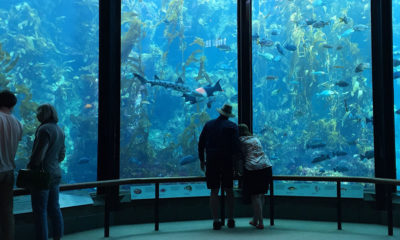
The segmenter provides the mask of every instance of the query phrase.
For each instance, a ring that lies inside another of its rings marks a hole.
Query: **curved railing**
[[[134,178],[110,180],[70,184],[65,184],[60,186],[60,191],[74,190],[92,188],[105,188],[123,185],[138,184],[150,183],[155,185],[155,214],[154,219],[156,232],[159,228],[159,183],[192,182],[206,182],[206,177],[171,177],[169,178]],[[297,176],[277,175],[272,177],[272,181],[278,180],[281,181],[311,181],[336,182],[337,186],[337,217],[338,229],[341,230],[341,182],[352,182],[390,185],[400,185],[400,181],[391,179],[379,178],[356,177],[310,176]],[[387,198],[388,235],[393,236],[393,231],[392,199],[391,191],[387,191],[389,194]],[[105,197],[105,203],[104,236],[109,237],[110,206],[108,197]],[[274,197],[274,191],[273,184],[271,184],[269,199],[270,201],[270,224],[274,226],[274,205],[273,201]],[[14,189],[14,196],[29,194],[29,190],[17,188],[18,189]],[[221,216],[224,220],[224,207],[222,206],[221,209]],[[225,198],[222,193],[222,198]],[[222,205],[224,201],[221,201]]]

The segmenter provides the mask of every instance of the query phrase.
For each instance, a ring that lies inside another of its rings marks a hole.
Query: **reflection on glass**
[[[370,10],[369,1],[320,1],[302,0],[284,1],[272,0],[268,1],[254,0],[252,8],[253,70],[253,91],[254,133],[259,136],[267,153],[274,165],[274,174],[328,176],[374,176],[373,143],[371,59]]]
[[[399,129],[400,123],[400,48],[399,44],[400,36],[400,0],[392,0],[392,10],[393,32],[393,61],[394,83],[393,81],[394,88],[395,122],[395,145],[396,153],[397,179],[400,175],[400,127]]]
[[[133,1],[123,0],[122,4],[121,39],[121,146],[121,177],[161,177],[201,175],[197,151],[198,137],[205,122],[218,115],[216,108],[221,106],[226,102],[232,102],[237,113],[237,69],[236,2],[230,1],[177,0],[165,1],[154,0],[144,1]]]
[[[34,0],[28,1],[0,1],[0,89],[9,89],[17,94],[18,104],[15,109],[15,115],[24,125],[24,137],[18,149],[16,160],[17,169],[26,167],[32,148],[35,130],[39,123],[35,117],[35,112],[38,105],[46,102],[54,105],[59,113],[59,123],[66,135],[66,158],[62,164],[63,174],[63,182],[68,183],[90,181],[96,180],[97,154],[97,122],[98,88],[97,80],[98,64],[98,1],[60,1]]]

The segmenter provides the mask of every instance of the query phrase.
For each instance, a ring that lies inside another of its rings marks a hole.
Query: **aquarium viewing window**
[[[19,146],[16,158],[17,170],[26,167],[32,148],[35,131],[39,124],[36,118],[36,109],[40,104],[47,103],[53,104],[58,112],[59,124],[66,134],[66,157],[61,165],[63,172],[63,183],[70,183],[96,181],[97,155],[98,69],[98,28],[98,3],[91,1],[58,1],[57,5],[51,1],[41,0],[39,1],[0,1],[0,54],[1,58],[0,89],[9,89],[17,93],[18,103],[15,109],[15,115],[23,123],[23,139]]]
[[[16,93],[19,101],[14,113],[24,124],[24,137],[16,155],[17,170],[26,166],[32,147],[35,129],[39,125],[34,114],[39,104],[50,102],[59,111],[60,123],[66,134],[67,156],[62,164],[64,183],[88,182],[103,178],[201,176],[196,150],[199,134],[205,122],[219,114],[215,110],[227,102],[232,104],[239,118],[233,119],[237,123],[244,113],[250,119],[254,134],[259,137],[268,156],[274,164],[274,175],[303,175],[306,176],[374,176],[379,168],[387,166],[381,162],[374,169],[374,153],[385,148],[374,144],[372,97],[384,98],[385,91],[374,87],[372,92],[372,50],[380,49],[371,43],[371,25],[384,19],[375,15],[370,1],[280,0],[260,1],[245,1],[251,3],[251,19],[238,18],[238,1],[179,0],[121,1],[121,15],[117,14],[121,33],[116,35],[121,46],[120,57],[99,53],[99,19],[115,19],[110,12],[99,15],[99,1],[63,1],[57,4],[50,1],[0,1],[0,89],[10,89]],[[399,135],[399,48],[396,41],[399,36],[399,0],[393,0],[394,111],[396,140]],[[238,52],[238,42],[243,43],[243,34],[237,30],[251,20],[252,35],[251,62]],[[247,69],[240,64],[244,60],[252,69],[252,88],[237,93],[249,79],[238,74],[238,69]],[[100,74],[99,61],[118,67],[118,78],[112,73]],[[191,184],[181,184],[179,190],[189,195],[202,188]],[[109,132],[100,132],[115,127],[120,131],[117,140],[108,141]],[[120,78],[121,87],[114,82],[116,93],[109,89],[107,84],[98,86],[101,83]],[[106,115],[118,104],[117,125]],[[97,156],[97,145],[102,146],[106,153],[120,150],[118,157],[112,154]],[[113,99],[110,104],[99,104],[99,94]],[[243,100],[243,95],[252,97],[252,105]],[[111,30],[100,38],[110,40]],[[309,191],[319,191],[320,187],[309,186]],[[389,174],[380,170],[380,178]],[[375,131],[385,124],[375,124]],[[111,62],[104,61],[104,57],[111,59]],[[164,189],[175,189],[174,185]],[[400,141],[396,141],[396,151]]]
[[[237,110],[237,37],[235,33],[237,29],[237,4],[233,1],[185,1],[181,0],[163,1],[122,1],[121,10],[121,91],[120,178],[139,177],[167,177],[203,175],[200,168],[197,150],[197,144],[200,133],[205,122],[218,116],[216,109],[228,101],[233,105],[235,114]]]
[[[274,174],[281,175],[325,176],[374,176],[374,144],[372,114],[371,33],[369,1],[348,1],[352,4],[343,4],[343,1],[261,1],[255,0],[252,7],[253,91],[254,132],[261,140],[266,151],[274,166]]]

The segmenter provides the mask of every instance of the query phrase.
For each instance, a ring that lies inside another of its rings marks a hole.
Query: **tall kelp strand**
[[[129,24],[129,29],[123,36],[121,40],[121,62],[125,62],[127,59],[134,45],[137,44],[141,33],[141,28],[142,22],[138,19],[136,14],[131,12],[132,13],[125,13],[122,18],[122,23],[120,24]]]
[[[21,121],[23,124],[23,131],[25,136],[23,140],[24,144],[23,144],[18,148],[17,161],[17,166],[25,166],[27,162],[33,143],[30,137],[34,135],[37,122],[35,114],[38,104],[34,102],[32,98],[32,94],[28,86],[24,85],[23,83],[19,84],[15,81],[15,77],[18,73],[15,68],[19,60],[19,56],[15,56],[14,52],[9,53],[3,49],[0,43],[0,90],[8,89],[16,93],[20,101],[18,109],[15,110],[16,114],[21,117]]]

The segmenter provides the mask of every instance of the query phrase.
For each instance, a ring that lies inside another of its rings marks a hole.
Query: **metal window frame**
[[[371,25],[372,59],[373,111],[374,140],[375,170],[375,177],[396,179],[395,139],[394,116],[394,103],[393,74],[393,46],[392,11],[392,0],[371,0]],[[385,186],[378,184],[376,186],[376,198],[378,208],[384,209],[385,204],[385,200],[387,193]],[[393,186],[392,191],[396,189]]]
[[[98,157],[97,180],[102,180],[119,179],[120,175],[120,161],[119,157],[120,147],[120,91],[121,85],[120,81],[121,57],[121,0],[100,0],[99,3],[99,93],[98,124]],[[118,194],[118,187],[112,190],[113,195]],[[105,189],[97,189],[98,194],[104,193]]]
[[[237,0],[237,20],[238,34],[237,38],[238,44],[238,119],[239,123],[245,123],[249,128],[250,132],[253,132],[253,117],[252,94],[252,10],[251,12],[252,0]]]

